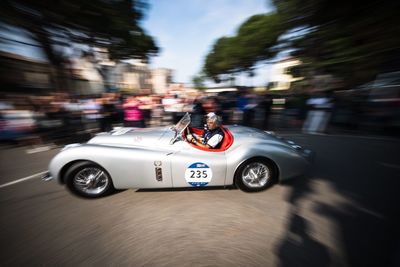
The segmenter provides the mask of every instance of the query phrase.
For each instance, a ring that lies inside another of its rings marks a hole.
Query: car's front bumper
[[[41,179],[44,181],[49,181],[53,180],[53,178],[50,173],[51,172],[48,172],[44,173],[41,177]]]

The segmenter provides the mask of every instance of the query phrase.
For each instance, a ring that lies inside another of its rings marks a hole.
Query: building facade
[[[151,72],[147,64],[143,63],[123,62],[118,62],[111,73],[111,84],[117,88],[122,92],[126,93],[143,94],[150,94],[152,91],[152,85]]]
[[[171,83],[172,83],[172,71],[171,69],[163,68],[159,68],[152,70],[152,76],[151,80],[153,87],[153,93],[158,94],[165,94],[167,93]]]
[[[290,57],[281,60],[276,63],[272,66],[271,72],[270,85],[270,89],[268,89],[272,91],[277,90],[288,90],[290,87],[291,83],[298,81],[303,79],[303,77],[293,77],[290,73],[290,69],[301,64],[301,61]]]

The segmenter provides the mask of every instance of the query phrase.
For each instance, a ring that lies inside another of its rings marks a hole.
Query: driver
[[[220,148],[221,145],[224,137],[224,133],[220,127],[221,123],[221,118],[214,113],[212,112],[207,114],[207,127],[208,129],[204,131],[203,136],[201,137],[194,135],[188,134],[186,139],[190,142],[195,144],[200,147],[216,149]]]

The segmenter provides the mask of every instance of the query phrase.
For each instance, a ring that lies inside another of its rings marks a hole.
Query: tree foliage
[[[315,73],[329,73],[342,78],[345,86],[350,87],[354,85],[370,81],[378,73],[398,68],[400,52],[400,17],[398,13],[400,6],[400,1],[378,1],[374,0],[358,1],[349,1],[341,0],[337,1],[321,0],[273,0],[279,13],[282,17],[283,25],[287,31],[294,28],[301,28],[306,29],[301,36],[295,36],[290,45],[297,50],[295,54],[305,63],[305,67]]]
[[[205,77],[203,73],[199,73],[201,74],[198,74],[192,77],[192,82],[195,88],[198,89],[204,89],[205,87],[204,83],[205,81]]]
[[[142,18],[147,7],[145,3],[139,0],[3,0],[0,4],[0,21],[23,29],[31,33],[33,39],[40,45],[48,59],[50,64],[54,67],[52,73],[53,85],[58,90],[63,88],[65,81],[64,61],[63,54],[57,47],[67,47],[74,43],[83,44],[90,47],[106,48],[111,59],[118,59],[137,58],[147,60],[150,55],[154,55],[158,52],[158,48],[151,37],[144,30],[139,23]]]
[[[273,56],[274,52],[271,48],[276,43],[277,39],[282,32],[282,28],[279,21],[277,14],[256,15],[251,17],[240,26],[235,36],[231,37],[221,37],[215,42],[210,52],[205,59],[204,72],[208,77],[213,78],[217,83],[221,80],[230,80],[234,74],[242,72],[247,72],[251,73],[254,65],[258,62],[269,58]]]
[[[250,71],[257,62],[273,57],[277,51],[286,49],[289,47],[295,51],[293,55],[301,59],[303,63],[303,74],[332,74],[344,80],[343,86],[350,87],[372,80],[377,73],[399,69],[400,61],[400,18],[398,14],[400,9],[400,1],[358,0],[354,1],[340,0],[336,1],[324,0],[272,0],[276,7],[276,13],[254,16],[241,25],[236,36],[230,37],[223,37],[217,40],[205,61],[204,70],[208,77],[218,80],[236,73],[244,71]],[[288,38],[277,37],[284,33],[290,33]]]
[[[58,56],[54,49],[54,45],[67,46],[73,43],[79,43],[99,47],[107,48],[112,58],[118,59],[131,58],[145,58],[158,52],[158,48],[152,39],[139,24],[147,7],[144,2],[135,0],[33,0],[3,0],[0,5],[0,20],[14,26],[20,27],[30,32],[35,40],[42,46],[51,63],[58,64]]]

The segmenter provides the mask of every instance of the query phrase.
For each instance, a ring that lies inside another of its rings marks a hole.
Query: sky
[[[201,71],[205,58],[215,41],[222,36],[231,36],[235,34],[239,26],[252,15],[270,12],[273,9],[268,0],[156,0],[148,0],[150,5],[147,15],[142,24],[145,29],[155,40],[161,50],[158,56],[151,59],[151,68],[168,68],[174,71],[173,78],[175,82],[191,83],[192,77]],[[237,79],[237,84],[253,86],[262,85],[266,85],[268,78],[269,66],[260,67],[256,70],[256,76],[252,78],[248,78],[244,75]]]

